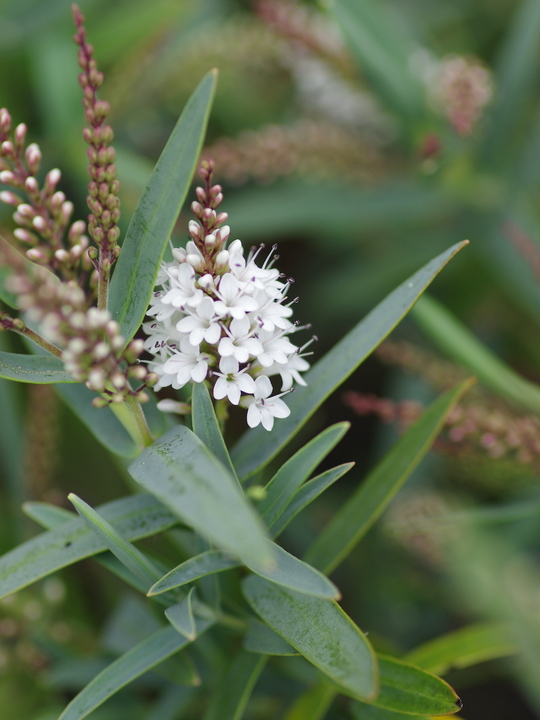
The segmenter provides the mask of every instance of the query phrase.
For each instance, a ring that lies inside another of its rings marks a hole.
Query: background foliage
[[[407,420],[401,400],[425,402],[466,374],[477,374],[480,387],[469,395],[438,446],[333,578],[343,592],[345,609],[383,650],[403,655],[425,641],[473,622],[505,622],[520,660],[467,658],[444,676],[463,697],[466,719],[540,716],[537,674],[540,652],[537,598],[540,428],[538,414],[540,283],[538,194],[540,6],[537,0],[455,2],[338,0],[324,13],[315,5],[202,0],[103,2],[81,3],[99,62],[108,75],[102,94],[112,103],[124,224],[129,219],[154,164],[192,90],[207,71],[218,66],[220,79],[206,142],[221,174],[233,235],[250,244],[280,242],[280,268],[295,279],[301,320],[313,322],[318,359],[363,315],[420,266],[465,236],[472,242],[439,277],[432,291],[451,314],[428,300],[399,326],[392,338],[408,345],[388,346],[349,379],[346,390],[364,393],[362,411]],[[0,624],[0,711],[23,720],[55,719],[67,700],[109,661],[132,644],[134,627],[143,636],[154,627],[138,598],[88,560],[2,603]],[[19,508],[24,500],[43,500],[67,506],[66,495],[72,490],[95,506],[124,494],[132,482],[119,459],[106,453],[48,387],[0,384],[1,465],[0,548],[4,552],[36,532]],[[63,168],[63,188],[85,216],[86,160],[70,13],[66,2],[4,2],[0,16],[0,98],[17,122],[27,122],[49,165]],[[288,530],[287,543],[300,554],[396,438],[391,427],[353,413],[354,402],[338,394],[313,418],[298,440],[307,440],[332,421],[351,420],[352,428],[321,470],[354,460],[357,466]],[[441,87],[440,63],[456,53],[490,72],[483,80],[494,92],[466,133],[434,90]],[[161,693],[160,676],[148,676],[94,714],[99,720],[125,715],[146,720],[180,717],[184,706],[198,718],[197,692],[188,686]],[[306,680],[306,668],[298,661],[295,687],[285,681],[279,659],[272,667],[272,683],[258,688],[248,718],[276,717]],[[450,513],[468,522],[450,556],[442,551],[432,528]],[[204,650],[219,669],[228,661],[209,640]],[[171,550],[163,540],[149,540],[146,545],[165,558]],[[0,349],[20,351],[19,345],[5,334]],[[334,704],[327,718],[347,717],[343,705]],[[186,218],[181,217],[175,235],[184,238]],[[12,221],[4,208],[0,222],[8,231]],[[384,407],[366,394],[392,399]]]

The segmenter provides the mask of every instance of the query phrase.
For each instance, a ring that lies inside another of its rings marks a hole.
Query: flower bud
[[[137,365],[129,368],[128,372],[128,376],[133,379],[141,381],[145,379],[148,374],[146,368],[142,365]]]
[[[188,254],[186,257],[186,261],[195,269],[202,270],[203,266],[203,263],[202,259],[199,255],[193,254]]]
[[[39,186],[37,181],[35,177],[30,176],[25,179],[25,189],[29,195],[37,195],[39,191]]]
[[[47,193],[50,194],[53,192],[56,186],[59,182],[61,178],[61,171],[57,167],[48,172],[45,178],[45,184],[44,186]]]
[[[46,233],[48,229],[47,221],[40,215],[36,215],[32,220],[32,224],[35,229],[42,234]]]
[[[84,221],[78,220],[72,224],[69,230],[68,237],[71,242],[74,242],[78,240],[80,236],[84,233],[86,229],[86,225]]]
[[[15,129],[14,133],[14,137],[17,147],[21,148],[23,147],[27,131],[27,127],[24,123],[20,123]]]
[[[196,217],[202,217],[203,208],[201,204],[199,202],[195,201],[191,203],[191,209],[193,213]]]
[[[0,182],[7,185],[14,186],[19,186],[20,184],[16,176],[13,172],[8,170],[0,171]]]
[[[0,131],[4,134],[8,134],[11,129],[11,117],[9,113],[6,108],[0,108]]]
[[[0,194],[0,201],[18,208],[18,205],[22,203],[22,199],[14,193],[10,191],[2,191]]]
[[[228,213],[224,212],[222,212],[218,214],[216,218],[216,224],[220,224],[224,222],[228,219]]]
[[[21,228],[18,228],[13,231],[13,235],[20,241],[26,243],[30,245],[37,245],[39,241],[37,236],[25,229]]]
[[[29,169],[32,174],[36,174],[38,172],[42,157],[40,148],[36,143],[32,143],[26,148],[25,155],[27,164]]]
[[[42,251],[36,248],[30,248],[26,253],[26,257],[33,262],[45,264],[47,261],[47,259]]]
[[[97,408],[103,408],[109,405],[109,400],[101,397],[97,397],[92,400],[92,405]],[[93,389],[89,384],[87,381],[87,387],[89,387],[89,389]]]
[[[217,255],[215,259],[215,265],[221,267],[225,266],[228,262],[230,256],[228,251],[226,250],[221,250]]]
[[[2,142],[2,154],[12,159],[15,159],[16,155],[15,147],[11,141],[6,141]]]
[[[200,239],[201,237],[201,226],[196,221],[192,220],[190,220],[188,224],[188,231],[191,236],[195,239]]]
[[[54,256],[58,262],[62,263],[67,264],[70,262],[71,258],[69,253],[64,249],[57,249],[59,250],[55,251]]]
[[[205,238],[204,242],[206,247],[210,248],[214,246],[216,242],[216,234],[213,233],[209,233]]]

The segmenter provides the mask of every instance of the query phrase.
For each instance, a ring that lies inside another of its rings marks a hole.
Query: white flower
[[[191,380],[195,382],[202,382],[207,376],[210,357],[207,353],[200,352],[200,348],[191,344],[188,337],[184,337],[180,343],[180,350],[172,355],[162,366],[162,377],[158,382],[159,387],[164,387],[171,384],[177,389],[181,388]],[[171,376],[171,380],[169,383],[166,376]],[[154,371],[160,374],[157,366]]]
[[[282,381],[281,391],[286,391],[290,390],[294,381],[302,386],[308,385],[299,373],[307,371],[310,367],[309,363],[299,354],[295,353],[284,365],[279,365],[275,364],[268,368],[262,368],[259,372],[260,375],[271,375],[280,374]]]
[[[188,315],[180,320],[176,325],[177,331],[181,333],[189,333],[189,342],[194,346],[199,346],[203,340],[210,344],[217,344],[221,336],[221,326],[218,321],[215,310],[216,303],[209,297],[205,297],[197,307]]]
[[[256,382],[251,376],[247,374],[247,367],[240,371],[238,361],[231,357],[225,357],[221,359],[219,367],[221,372],[214,373],[218,378],[214,387],[213,393],[215,399],[221,399],[227,396],[230,402],[234,405],[238,405],[240,401],[241,393],[252,394],[256,392]]]
[[[259,305],[257,315],[257,320],[261,328],[266,331],[273,332],[276,327],[281,329],[286,330],[292,327],[292,323],[287,318],[293,314],[293,309],[289,306],[284,306],[272,299],[269,299],[264,292],[257,291],[254,296]]]
[[[258,355],[257,360],[263,367],[270,368],[274,363],[285,364],[288,362],[288,356],[296,352],[298,348],[290,342],[285,336],[284,331],[270,332],[261,329],[259,333],[259,338],[262,344],[263,349],[262,353]]]
[[[237,319],[241,319],[247,313],[259,309],[259,304],[254,298],[249,295],[244,294],[235,277],[230,273],[226,273],[221,277],[218,289],[216,293],[219,299],[215,304],[215,310],[218,315],[223,316],[229,315]]]
[[[256,389],[255,387],[254,397],[246,397],[242,399],[242,404],[248,407],[247,418],[248,425],[252,428],[256,427],[261,423],[266,430],[271,431],[274,423],[274,418],[284,418],[290,416],[290,410],[286,404],[281,400],[279,396],[269,397],[272,391],[272,385],[268,377],[264,375],[258,377],[255,381]]]
[[[186,305],[191,307],[195,307],[199,305],[204,297],[203,291],[195,286],[195,272],[192,266],[186,263],[182,263],[178,267],[171,263],[167,268],[167,273],[169,277],[171,289],[161,298],[161,302],[165,305],[172,305],[173,308],[180,308]]]
[[[224,327],[228,337],[224,337],[219,341],[218,352],[223,357],[233,356],[239,363],[243,363],[247,362],[250,356],[256,357],[263,352],[263,347],[260,341],[253,337],[254,330],[251,327],[251,323],[246,315],[240,319],[232,319],[228,328]]]

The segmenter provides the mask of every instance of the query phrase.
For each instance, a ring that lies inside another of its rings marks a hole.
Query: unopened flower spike
[[[255,264],[262,247],[252,250],[245,257],[243,243],[237,239],[229,243],[230,227],[224,224],[228,214],[217,211],[223,199],[222,186],[212,184],[214,161],[202,162],[200,173],[204,185],[196,190],[197,200],[190,206],[196,218],[188,223],[189,238],[185,248],[173,249],[174,260],[162,265],[156,289],[148,310],[149,321],[143,326],[148,336],[144,346],[153,357],[148,366],[159,377],[155,390],[170,386],[178,390],[190,382],[208,382],[215,400],[226,400],[233,405],[247,407],[247,422],[251,428],[261,424],[270,431],[275,419],[287,417],[291,411],[281,397],[291,391],[293,383],[306,384],[300,374],[310,367],[290,337],[301,328],[291,320],[293,303],[284,304],[290,283],[273,265],[277,258],[274,246],[261,265]],[[279,375],[282,383],[281,392],[275,396],[270,378]],[[171,404],[162,402],[159,407],[167,411]]]

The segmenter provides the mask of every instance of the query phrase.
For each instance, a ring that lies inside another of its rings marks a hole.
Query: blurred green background
[[[340,0],[324,6],[308,2],[209,0],[91,0],[81,3],[98,62],[107,75],[101,96],[109,101],[116,138],[124,229],[160,152],[191,91],[210,68],[220,68],[219,83],[204,154],[215,159],[233,235],[248,245],[279,243],[279,268],[294,280],[298,316],[317,336],[315,359],[399,283],[449,245],[468,237],[472,242],[439,277],[432,292],[478,338],[521,376],[540,382],[540,2],[536,0]],[[347,611],[380,647],[399,653],[469,622],[488,619],[509,623],[520,654],[518,660],[493,660],[445,675],[462,696],[466,719],[540,718],[540,580],[537,576],[540,541],[540,425],[527,409],[509,403],[479,384],[435,452],[430,455],[367,538],[335,575]],[[89,561],[0,604],[0,716],[28,720],[54,720],[67,700],[133,637],[124,626],[151,627],[152,618],[123,586]],[[62,0],[4,0],[0,7],[0,102],[42,147],[45,169],[62,168],[62,188],[85,218],[86,159],[70,4]],[[19,510],[25,498],[66,504],[66,494],[72,490],[94,505],[125,494],[127,482],[121,462],[107,454],[47,386],[22,387],[2,381],[0,388],[0,547],[4,552],[37,531]],[[393,345],[369,361],[347,382],[346,390],[390,399],[394,413],[403,399],[425,402],[466,372],[447,362],[411,317],[394,332]],[[349,419],[353,426],[327,466],[355,459],[356,468],[288,532],[287,543],[297,551],[304,548],[396,437],[394,428],[372,416],[359,417],[339,394],[314,418],[305,437],[332,421]],[[200,717],[199,697],[191,687],[164,691],[158,674],[143,680],[91,717],[150,720]],[[273,682],[260,687],[246,718],[280,718],[299,688],[274,663]],[[473,519],[466,552],[442,553],[431,528],[439,517],[465,512]],[[327,715],[331,720],[349,717],[346,703],[336,703]],[[174,241],[185,242],[188,214],[183,212]],[[12,229],[9,207],[0,208],[2,234]],[[5,334],[1,348],[18,349],[16,342]],[[471,420],[465,443],[457,431]],[[171,552],[156,542],[154,552]]]

